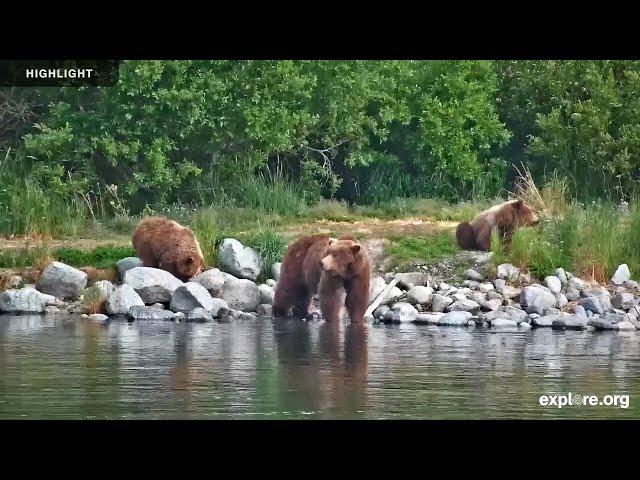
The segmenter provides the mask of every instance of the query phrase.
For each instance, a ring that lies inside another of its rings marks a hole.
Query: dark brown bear
[[[470,222],[465,221],[460,223],[455,231],[458,244],[462,249],[489,251],[490,247],[492,231],[497,228],[499,236],[504,240],[509,241],[515,229],[520,226],[533,226],[539,222],[539,218],[534,212],[531,207],[521,200],[512,200],[492,207],[480,213]]]
[[[169,272],[181,280],[186,281],[201,272],[204,259],[199,243],[195,235],[190,229],[164,217],[147,217],[139,223],[132,237],[132,244],[144,266],[163,269]]]
[[[342,293],[346,291],[345,306],[352,322],[362,322],[369,300],[370,266],[365,250],[353,237],[345,236],[337,240],[325,235],[314,235],[301,238],[289,246],[285,254],[281,269],[281,276],[277,284],[273,308],[273,316],[287,316],[292,308],[294,317],[303,318],[308,317],[310,304],[314,293],[318,292],[321,313],[324,319],[329,322],[339,320],[339,312],[342,301]]]

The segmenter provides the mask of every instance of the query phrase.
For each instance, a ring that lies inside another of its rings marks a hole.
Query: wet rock
[[[562,288],[562,284],[560,280],[555,276],[547,276],[544,281],[546,286],[551,292],[555,294],[560,293]]]
[[[636,329],[635,325],[629,321],[623,321],[616,324],[616,328],[621,331],[635,331]]]
[[[437,325],[440,321],[440,320],[444,313],[419,313],[413,323],[421,325]]]
[[[604,310],[599,298],[597,297],[585,297],[578,300],[578,304],[584,308],[585,310],[590,311],[599,315],[604,315]]]
[[[504,318],[497,318],[491,322],[491,328],[516,328],[518,324],[515,321]]]
[[[441,316],[439,320],[438,325],[449,326],[464,326],[473,316],[470,312],[466,311],[451,311]]]
[[[227,309],[221,313],[220,317],[220,321],[225,322],[233,320],[246,321],[255,321],[258,317],[254,314],[234,309]]]
[[[272,316],[272,307],[274,307],[270,304],[260,304],[256,312],[260,315],[268,316]]]
[[[45,306],[44,310],[44,314],[47,315],[55,315],[65,313],[65,312],[58,307],[57,306],[49,305],[50,306]]]
[[[485,276],[475,270],[471,269],[467,269],[463,274],[464,278],[470,280],[478,282],[482,282],[485,278]]]
[[[426,286],[429,278],[426,273],[418,272],[409,272],[405,273],[396,273],[395,278],[399,280],[398,285],[407,289],[408,290],[416,286]]]
[[[405,296],[404,292],[397,287],[394,286],[385,297],[382,301],[381,303],[382,305],[386,305],[394,303],[401,299]]]
[[[217,297],[225,281],[230,275],[225,272],[223,272],[216,268],[214,268],[205,271],[190,280],[197,283],[198,283],[204,287],[208,291],[211,296]]]
[[[165,309],[165,305],[161,303],[155,303],[150,305],[150,308],[155,308],[163,310]]]
[[[92,322],[100,323],[104,323],[108,321],[109,317],[106,315],[98,313],[94,314],[88,315],[87,319]]]
[[[116,263],[118,274],[120,280],[124,280],[124,276],[127,271],[133,268],[139,267],[143,267],[142,261],[137,257],[127,257],[120,260]]]
[[[88,278],[86,273],[63,263],[54,261],[46,267],[36,285],[36,289],[45,294],[51,295],[57,298],[65,300],[77,298],[82,290],[86,287]]]
[[[511,264],[502,264],[497,267],[497,276],[499,279],[503,279],[508,282],[514,282],[518,280],[520,272],[518,268]]]
[[[522,322],[519,324],[518,325],[521,330],[529,330],[532,328],[530,324],[526,322]]]
[[[581,330],[585,329],[589,321],[583,317],[579,317],[575,315],[558,315],[552,323],[552,329],[564,329]]]
[[[439,294],[434,294],[432,298],[431,305],[431,310],[434,312],[443,312],[447,307],[453,303],[453,299]]]
[[[611,283],[615,285],[622,285],[626,281],[630,280],[631,275],[630,274],[629,268],[627,264],[619,265],[611,279]]]
[[[257,287],[259,288],[261,298],[260,303],[263,304],[273,304],[274,300],[275,293],[274,289],[265,284],[261,284]]]
[[[125,272],[123,283],[132,287],[140,297],[145,304],[160,303],[169,303],[175,290],[184,283],[170,273],[164,270],[148,267],[134,267]]]
[[[411,304],[404,302],[398,302],[392,306],[390,312],[385,313],[385,319],[390,320],[395,323],[404,323],[413,322],[417,317],[419,313]]]
[[[536,318],[532,318],[531,321],[531,325],[537,327],[551,327],[553,323],[553,322],[556,318],[556,315],[553,315],[549,316],[541,316]]]
[[[562,268],[557,268],[555,271],[555,275],[560,281],[562,285],[566,285],[568,283],[568,279],[565,270]]]
[[[460,311],[472,313],[470,314],[474,315],[480,312],[480,305],[472,300],[460,300],[453,303],[447,307],[447,311],[452,312]]]
[[[576,305],[574,309],[574,315],[584,318],[588,318],[587,312],[584,308],[584,307],[580,305]]]
[[[188,282],[177,288],[173,294],[169,308],[174,312],[180,312],[187,313],[199,307],[209,311],[213,309],[214,305],[213,299],[205,287],[198,283],[194,282]]]
[[[417,304],[426,305],[430,304],[432,299],[433,293],[433,288],[429,287],[421,286],[415,286],[408,291],[406,295],[407,301],[412,304]]]
[[[390,307],[386,305],[381,305],[374,310],[373,315],[375,318],[380,319],[384,318],[385,314],[389,311],[390,311]]]
[[[537,284],[525,287],[522,291],[520,299],[520,303],[528,313],[533,313],[544,314],[545,308],[553,307],[556,303],[556,297],[544,286]]]
[[[220,245],[218,251],[218,259],[225,271],[239,278],[255,281],[259,277],[263,264],[262,258],[256,251],[249,247],[242,245],[238,240],[231,238],[225,238]],[[277,280],[279,276],[272,275]]]
[[[171,321],[175,319],[175,315],[173,311],[159,309],[142,305],[138,305],[131,307],[128,313],[129,317],[134,320],[145,321]]]
[[[213,317],[210,312],[205,309],[201,307],[199,307],[190,311],[187,315],[186,320],[192,322],[204,322],[213,321]]]
[[[228,277],[219,293],[219,297],[228,304],[229,309],[245,311],[255,311],[260,303],[261,297],[260,291],[257,285],[250,280],[244,279],[238,279],[234,277]]]
[[[20,313],[43,313],[46,306],[60,306],[61,302],[52,295],[45,294],[33,288],[23,288],[21,289],[14,289],[5,291],[0,294],[0,311]]]
[[[123,285],[116,287],[111,295],[107,299],[105,305],[106,312],[111,315],[128,315],[131,308],[135,306],[144,306],[145,304],[136,291],[129,284],[123,284]]]
[[[615,308],[623,309],[625,310],[629,309],[634,306],[636,302],[633,294],[629,293],[620,293],[611,298],[611,305]]]
[[[596,330],[614,330],[615,328],[614,324],[609,321],[598,316],[595,315],[587,320],[588,325],[593,327]]]
[[[378,276],[372,278],[370,282],[369,295],[369,304],[373,303],[378,296],[385,290],[387,284],[383,278]]]

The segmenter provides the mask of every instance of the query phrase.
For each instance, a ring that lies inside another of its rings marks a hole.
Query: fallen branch
[[[376,298],[372,304],[368,307],[365,313],[364,317],[371,315],[374,310],[379,306],[382,301],[391,290],[399,281],[399,279],[393,279],[386,287]]]

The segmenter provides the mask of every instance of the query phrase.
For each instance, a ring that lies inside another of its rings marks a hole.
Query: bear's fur
[[[520,200],[511,200],[492,207],[480,213],[470,222],[465,221],[460,223],[455,231],[458,244],[462,249],[473,250],[489,251],[490,249],[492,231],[496,228],[501,239],[508,242],[516,228],[520,226],[534,226],[539,222],[539,218],[530,206]]]
[[[314,294],[318,291],[321,314],[326,321],[339,321],[339,312],[342,301],[342,294],[346,292],[345,305],[352,323],[361,322],[369,302],[370,264],[365,250],[353,237],[344,236],[337,240],[325,235],[314,235],[300,238],[289,246],[285,254],[281,269],[281,276],[277,284],[273,308],[273,316],[287,316],[292,308],[294,317],[304,318],[309,315],[309,307]]]
[[[147,217],[139,223],[132,237],[132,244],[144,266],[163,269],[169,272],[181,280],[186,281],[198,274],[202,271],[204,259],[198,240],[192,230],[164,217]]]

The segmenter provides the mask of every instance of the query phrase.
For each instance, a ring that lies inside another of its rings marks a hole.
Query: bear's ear
[[[522,199],[518,199],[515,203],[514,201],[514,206],[517,208],[521,208],[524,204],[523,200]]]
[[[359,244],[353,244],[351,248],[352,253],[354,254],[359,252],[361,248],[361,245]]]

